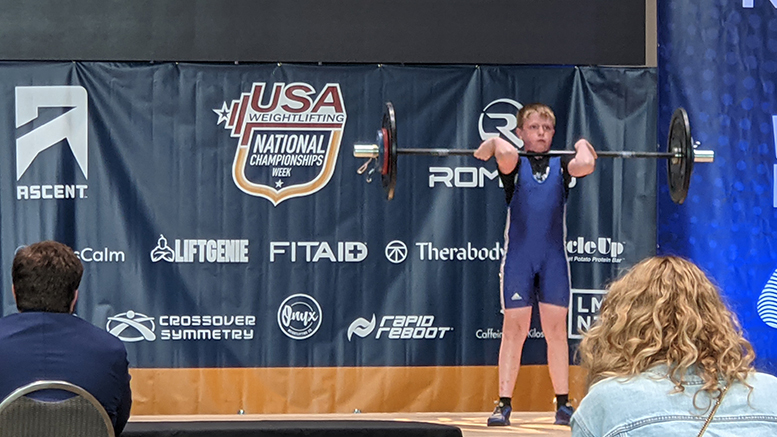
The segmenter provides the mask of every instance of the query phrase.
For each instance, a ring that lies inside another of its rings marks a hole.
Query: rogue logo
[[[346,118],[346,113],[339,84],[326,84],[319,94],[309,83],[275,83],[271,85],[256,82],[250,92],[241,94],[240,99],[222,103],[222,108],[213,110],[218,116],[217,125],[224,122],[224,128],[230,131],[230,136],[239,139],[232,170],[234,183],[245,193],[267,199],[275,206],[286,199],[313,194],[324,187],[330,179],[334,171]]]
[[[88,179],[88,108],[87,91],[81,86],[20,86],[15,88],[16,110],[16,130],[22,128],[39,118],[41,108],[58,108],[65,111],[61,115],[34,128],[30,131],[19,136],[16,141],[16,180],[19,181],[35,159],[40,153],[64,140],[66,141],[85,179]],[[38,199],[53,199],[86,198],[87,184],[39,184],[37,185],[17,185],[17,200]]]
[[[505,139],[519,148],[523,148],[523,141],[518,138],[515,133],[517,125],[517,113],[524,105],[511,99],[507,98],[500,98],[489,103],[483,110],[479,118],[478,127],[481,140],[485,141],[487,139],[502,135]]]

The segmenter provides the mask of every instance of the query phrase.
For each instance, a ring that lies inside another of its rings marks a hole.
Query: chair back
[[[17,389],[0,403],[0,437],[114,437],[113,425],[106,411],[96,398],[85,390],[74,384],[62,381],[38,381]],[[72,393],[73,396],[61,401],[44,401],[28,396],[42,390],[60,390]]]

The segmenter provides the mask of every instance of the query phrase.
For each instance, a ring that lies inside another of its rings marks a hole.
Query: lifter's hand
[[[570,175],[576,177],[584,177],[594,172],[596,160],[598,156],[591,143],[584,139],[580,139],[574,145],[576,153],[573,159],[569,162],[568,169]]]
[[[575,143],[576,157],[579,155],[582,148],[586,148],[595,161],[598,157],[598,156],[594,148],[590,142],[585,139],[580,139]]]
[[[493,157],[496,145],[495,142],[495,138],[491,138],[481,143],[481,145],[474,151],[474,157],[478,159],[483,161],[487,161]]]

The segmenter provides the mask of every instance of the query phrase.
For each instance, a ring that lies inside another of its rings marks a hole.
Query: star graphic
[[[281,188],[283,185],[283,181],[279,179],[275,184],[276,188]]]
[[[231,114],[231,109],[228,107],[226,102],[223,102],[223,106],[219,109],[213,109],[213,110],[218,116],[218,118],[217,125],[222,123],[228,121]]]

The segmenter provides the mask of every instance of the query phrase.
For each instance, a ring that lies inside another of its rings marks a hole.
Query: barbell
[[[714,151],[697,149],[698,144],[692,140],[688,115],[684,108],[680,107],[675,110],[670,121],[666,152],[608,151],[597,151],[598,157],[617,158],[642,158],[667,159],[667,172],[671,198],[676,204],[682,204],[688,193],[694,162],[714,162]],[[417,148],[397,148],[396,114],[392,102],[386,102],[383,114],[381,127],[377,132],[376,144],[354,144],[353,157],[369,160],[357,170],[361,174],[368,170],[370,174],[377,171],[381,174],[381,181],[388,200],[393,199],[397,180],[397,155],[453,156],[458,155],[470,156],[474,154],[475,150],[469,149]],[[571,150],[553,150],[542,153],[527,152],[519,149],[519,156],[554,156],[573,155],[577,152]],[[373,168],[369,168],[371,162],[375,162]]]

